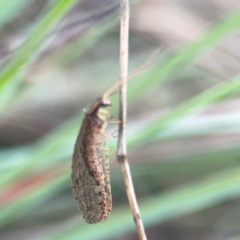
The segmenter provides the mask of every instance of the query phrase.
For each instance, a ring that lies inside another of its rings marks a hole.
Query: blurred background
[[[201,0],[136,0],[131,2],[130,37],[130,71],[138,67],[155,51],[161,49],[158,58],[148,69],[129,81],[128,108],[128,155],[136,192],[148,239],[183,240],[235,240],[240,239],[240,113],[239,109],[240,71],[240,0]],[[110,86],[118,80],[119,68],[119,1],[115,0],[47,0],[1,0],[0,29],[0,201],[0,240],[38,240],[113,239],[138,240],[128,203],[121,173],[115,158],[116,138],[109,141],[110,166],[113,206],[110,217],[104,222],[93,225],[85,223],[73,197],[70,178],[71,162],[74,145],[85,110]],[[118,99],[113,95],[111,113],[114,118],[118,117]],[[114,132],[118,126],[110,126],[108,133]]]

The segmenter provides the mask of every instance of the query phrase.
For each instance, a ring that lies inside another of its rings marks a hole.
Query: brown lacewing
[[[84,219],[89,223],[96,223],[105,220],[110,213],[112,206],[112,202],[109,167],[108,152],[106,136],[107,120],[107,113],[103,114],[99,113],[100,108],[103,107],[111,106],[109,96],[116,87],[120,85],[120,82],[118,82],[107,90],[105,94],[96,101],[85,115],[75,145],[72,163],[72,188],[78,206],[83,215]],[[152,63],[148,60],[147,62],[130,74],[128,79],[143,69],[149,66]]]
[[[112,206],[112,202],[110,182],[109,166],[106,136],[107,121],[104,117],[99,115],[99,108],[112,105],[107,98],[102,97],[95,102],[91,108],[86,114],[84,119],[75,145],[72,164],[72,186],[74,195],[79,208],[82,212],[83,216],[88,223],[96,223],[106,219],[111,211]]]

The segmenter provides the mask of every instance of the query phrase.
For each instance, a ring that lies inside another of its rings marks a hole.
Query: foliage
[[[54,229],[38,239],[96,239],[108,239],[134,229],[134,224],[125,198],[122,204],[113,203],[113,210],[108,220],[94,226],[88,225],[80,219],[72,220],[73,215],[69,216],[68,209],[76,209],[75,203],[70,189],[70,161],[74,143],[79,127],[82,111],[78,113],[36,141],[25,145],[8,148],[2,147],[0,154],[0,202],[1,206],[0,219],[0,226],[5,230],[24,219],[30,219],[32,214],[36,217],[40,215],[45,221],[48,216],[58,216],[59,208],[62,216],[66,215],[66,219],[61,220],[61,229]],[[238,159],[240,155],[239,149],[234,147],[190,153],[186,156],[180,155],[166,161],[161,161],[159,156],[148,156],[138,162],[134,161],[132,165],[133,178],[139,196],[142,190],[145,194],[139,200],[143,221],[147,227],[151,226],[213,206],[225,201],[239,198],[240,193],[239,174],[239,163]],[[223,20],[215,27],[210,29],[201,39],[170,55],[163,53],[163,57],[145,72],[139,75],[129,82],[129,103],[131,108],[133,102],[140,101],[144,93],[149,94],[162,84],[175,80],[180,80],[177,75],[192,64],[222,41],[240,26],[240,10],[238,9]],[[198,138],[202,133],[201,128],[197,134],[186,128],[185,134],[179,135],[176,129],[183,117],[188,117],[212,103],[221,100],[226,100],[236,95],[240,88],[240,79],[238,76],[227,81],[220,82],[195,96],[183,102],[164,115],[158,114],[152,119],[134,127],[129,132],[128,144],[130,153],[135,149],[146,148],[150,144],[160,144],[171,139],[185,139],[187,134]],[[67,1],[56,1],[45,13],[41,15],[36,23],[32,23],[32,29],[25,39],[23,44],[16,51],[1,72],[0,81],[1,110],[3,115],[19,101],[28,91],[20,92],[25,79],[26,73],[40,54],[49,33],[52,29],[70,8],[75,4],[76,0]],[[60,52],[52,53],[51,60],[57,60],[58,68],[65,67],[68,63],[66,56],[71,55],[68,61],[84,61],[84,54],[90,49],[99,50],[98,44],[106,38],[117,22],[115,13],[81,36]],[[168,177],[174,179],[174,167],[179,168],[180,163],[184,166],[185,172],[189,170],[189,176],[181,185],[177,185],[172,189],[160,190]],[[111,176],[114,199],[122,194],[123,183],[119,173],[112,162],[113,167]],[[9,15],[14,15],[20,1],[5,1],[4,6],[8,13],[1,16],[1,23],[9,22]],[[114,97],[112,112],[117,112],[117,101]],[[99,85],[103,80],[103,85],[107,86],[103,76],[98,77]],[[87,62],[80,69],[91,68],[91,63]],[[230,123],[229,128],[234,130],[238,124]],[[206,167],[199,170],[198,165],[203,162]],[[56,222],[54,218],[46,224],[50,226]],[[210,127],[205,135],[210,134],[214,130]],[[140,60],[136,58],[130,60],[135,64]],[[134,126],[134,120],[130,120],[129,126]],[[110,147],[114,149],[114,142],[110,141]],[[106,60],[102,59],[102,64],[109,64]],[[63,195],[67,201],[60,200]],[[210,166],[214,169],[207,171]],[[167,169],[167,173],[160,169]],[[111,72],[107,79],[112,77]],[[44,225],[41,221],[40,226]]]

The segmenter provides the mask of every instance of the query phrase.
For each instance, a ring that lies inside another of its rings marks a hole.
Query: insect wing
[[[96,223],[105,220],[108,216],[111,210],[112,204],[110,181],[109,166],[107,145],[104,131],[100,131],[87,116],[84,120],[82,125],[75,145],[72,164],[72,186],[74,195],[79,208],[83,215],[83,216],[88,223]]]

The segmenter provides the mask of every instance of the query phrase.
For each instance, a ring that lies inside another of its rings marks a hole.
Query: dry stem
[[[128,67],[128,46],[129,24],[129,0],[121,0],[121,11],[120,34],[120,82],[121,80],[120,89],[120,95],[119,118],[120,122],[119,127],[118,149],[117,152],[117,159],[121,167],[122,173],[123,173],[126,190],[129,202],[133,216],[135,224],[138,234],[140,240],[147,240],[145,233],[143,224],[141,219],[139,210],[135,194],[132,180],[129,165],[127,158],[126,137],[126,131],[127,109],[127,89]]]

